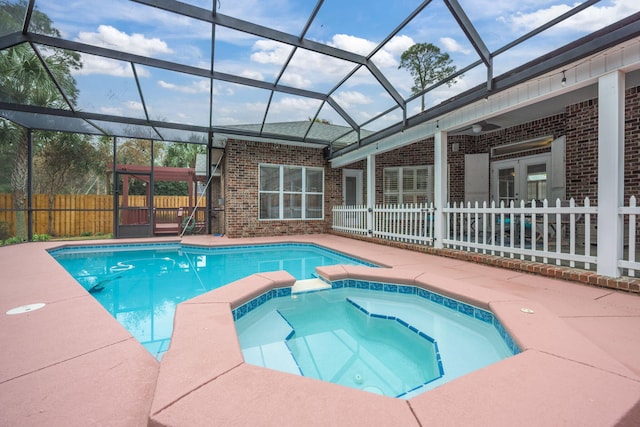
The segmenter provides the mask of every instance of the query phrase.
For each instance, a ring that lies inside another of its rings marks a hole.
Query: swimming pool
[[[355,280],[344,280],[331,283],[333,289],[303,294],[283,295],[267,298],[256,298],[233,311],[245,362],[289,373],[311,377],[379,394],[406,399],[473,371],[518,353],[520,350],[491,312],[470,305],[417,287]]]
[[[311,244],[284,244],[240,246],[207,248],[170,243],[166,244],[143,244],[84,246],[76,246],[57,249],[48,252],[87,290],[140,342],[158,359],[167,351],[172,333],[176,304],[255,273],[284,270],[299,280],[313,277],[316,267],[339,264],[360,265],[373,265],[361,260]]]

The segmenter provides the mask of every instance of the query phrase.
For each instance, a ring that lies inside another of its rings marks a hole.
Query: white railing
[[[421,244],[430,244],[433,242],[434,220],[434,210],[433,203],[429,204],[417,204],[381,205],[376,205],[373,211],[373,223],[372,236],[381,238],[408,243]]]
[[[637,204],[637,200],[635,196],[631,196],[629,202],[629,206],[623,207],[619,209],[619,213],[622,217],[625,227],[625,231],[626,238],[624,244],[627,249],[626,254],[623,259],[618,261],[618,267],[625,271],[627,276],[635,277],[636,273],[636,270],[640,270],[640,263],[636,258],[637,255],[636,250],[638,244],[638,240],[637,217],[640,216],[640,208]]]
[[[581,207],[572,200],[550,204],[546,201],[495,206],[495,204],[449,204],[442,209],[444,229],[443,247],[538,262],[595,270],[598,262],[597,253],[597,207],[591,205],[587,197]],[[367,206],[337,206],[333,208],[333,230],[415,244],[433,245],[435,233],[434,220],[436,210],[432,204],[406,204],[402,205],[376,205],[369,214]],[[617,263],[623,275],[634,277],[640,269],[637,247],[640,243],[640,231],[637,226],[640,208],[635,197],[631,197],[628,206],[619,208],[619,214],[624,226],[624,255]],[[373,222],[368,225],[368,214]]]
[[[497,207],[495,203],[478,205],[450,204],[442,210],[446,213],[448,226],[443,243],[446,247],[470,251],[555,264],[560,265],[564,263],[574,268],[578,262],[580,267],[588,269],[597,261],[592,243],[595,243],[595,236],[591,236],[597,221],[597,208],[590,206],[588,197],[582,206],[576,205],[573,199],[567,202],[556,201],[555,206],[550,206],[548,202],[526,204],[522,200],[518,206],[512,202],[506,207],[503,202]]]
[[[354,205],[352,206],[333,206],[333,224],[332,228],[335,230],[347,233],[362,235],[368,235],[367,222],[367,207],[363,205]]]
[[[364,235],[409,243],[422,244],[430,244],[433,239],[433,204],[401,204],[399,205],[376,205],[372,210],[372,222],[371,229],[368,228],[367,207],[362,205],[356,206],[333,206],[333,230],[360,235]]]

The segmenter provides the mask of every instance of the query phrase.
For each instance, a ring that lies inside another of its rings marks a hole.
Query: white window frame
[[[419,166],[391,167],[384,168],[383,175],[383,200],[385,204],[396,204],[387,202],[388,197],[393,195],[397,196],[397,204],[415,203],[416,196],[424,196],[427,202],[432,201],[434,196],[433,173],[433,165],[423,165]],[[407,189],[403,188],[404,182],[404,174],[409,173],[416,174],[419,169],[426,170],[427,176],[427,185],[425,191],[414,189]],[[387,190],[387,172],[391,172],[396,170],[398,179],[397,186],[397,191],[391,191]]]
[[[296,221],[306,220],[304,221],[324,220],[324,169],[321,167],[312,167],[292,165],[284,165],[263,163],[258,165],[258,219],[261,221]],[[279,168],[279,177],[278,190],[269,191],[261,190],[261,167]],[[262,218],[261,199],[263,194],[278,194],[278,217]],[[301,191],[284,190],[284,172],[285,168],[292,169],[300,169],[302,176]],[[300,195],[301,205],[296,208],[300,209],[300,217],[285,217],[285,207],[284,203],[285,195]],[[307,212],[309,208],[306,203],[310,196],[320,196],[321,202],[321,211],[319,217],[307,218]],[[321,187],[320,191],[307,191],[307,171],[316,171],[321,173]]]

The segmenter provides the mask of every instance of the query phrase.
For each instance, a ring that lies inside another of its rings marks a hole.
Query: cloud
[[[143,106],[141,102],[137,101],[129,100],[121,103],[120,106],[113,106],[105,107],[107,106],[100,107],[99,112],[103,114],[118,116],[124,116],[129,115],[133,112],[143,112]],[[140,114],[135,114],[136,118]]]
[[[210,85],[209,81],[205,80],[194,81],[189,85],[178,85],[171,83],[166,82],[163,80],[159,80],[158,85],[163,88],[170,90],[188,94],[206,93],[208,94],[210,90]]]
[[[100,25],[97,32],[79,32],[76,41],[97,46],[120,50],[135,54],[149,56],[154,56],[173,53],[166,43],[158,38],[147,38],[142,34],[135,33],[131,35],[124,33],[113,27],[108,25]]]
[[[243,70],[245,71],[241,72],[241,76],[244,77],[255,80],[264,81],[265,81],[264,75],[260,72],[255,70]]]
[[[313,82],[305,77],[298,73],[287,71],[283,76],[281,80],[283,84],[284,83],[290,86],[301,88],[307,88],[312,86]]]
[[[416,43],[411,37],[404,35],[400,36],[394,36],[383,48],[383,50],[394,56],[400,57],[402,53],[410,47]]]
[[[299,88],[316,88],[320,85],[334,84],[355,65],[354,64],[335,58],[304,49],[297,49],[282,78],[281,82]],[[292,50],[292,47],[272,40],[257,40],[253,46],[253,52],[250,57],[251,61],[264,66],[271,67],[274,77],[280,72],[281,68],[286,62]]]
[[[285,96],[275,101],[270,103],[267,118],[268,123],[284,122],[305,120],[315,115],[320,105],[320,101],[312,99]],[[235,106],[233,113],[236,117],[246,116],[249,111],[254,119],[248,119],[240,120],[246,123],[260,123],[267,108],[267,104],[263,102],[246,102]]]
[[[356,91],[345,91],[334,94],[333,97],[343,108],[350,108],[357,105],[366,105],[372,103],[372,99],[360,92]]]
[[[602,6],[594,5],[579,13],[573,17],[557,25],[558,29],[566,29],[582,33],[587,32],[591,32],[613,23],[638,11],[637,0],[614,0],[612,5],[608,6],[604,5]],[[539,9],[529,13],[518,13],[508,16],[503,16],[497,19],[507,24],[520,33],[526,32],[536,28],[542,25],[575,7],[578,3],[571,4],[573,5],[563,4],[553,5],[544,9]]]
[[[292,117],[307,117],[311,112],[316,113],[320,103],[318,100],[305,98],[293,97],[284,97],[279,100],[270,104],[269,114],[285,115],[283,114],[292,115]],[[288,120],[295,120],[294,118]]]
[[[443,47],[446,52],[459,52],[467,55],[473,52],[472,51],[459,44],[457,41],[452,38],[448,37],[443,37],[439,39],[439,40]]]
[[[123,110],[122,108],[114,107],[101,107],[98,111],[102,114],[117,116],[122,116],[123,114]]]
[[[111,26],[104,25],[100,25],[97,32],[80,32],[75,41],[97,46],[124,51],[135,54],[149,56],[174,53],[166,43],[157,38],[146,38],[144,35],[138,34],[129,35]],[[124,62],[86,54],[82,54],[82,61],[83,65],[82,69],[74,72],[75,75],[85,75],[98,74],[119,77],[132,77],[133,73],[129,64]],[[147,77],[151,74],[143,67],[139,66],[135,68],[139,77]]]
[[[371,41],[361,38],[355,36],[351,36],[346,34],[337,34],[332,37],[331,42],[327,43],[331,46],[344,50],[365,56],[369,54],[377,45],[377,44]]]
[[[123,104],[130,110],[139,111],[143,111],[143,106],[141,102],[135,101],[127,101]]]
[[[130,64],[125,62],[87,54],[82,54],[82,61],[83,65],[81,69],[72,71],[74,75],[93,75],[91,74],[107,75],[117,77],[133,77],[133,71]],[[151,74],[145,67],[137,66],[136,70],[139,77],[147,77]]]
[[[262,39],[255,42],[252,48],[253,52],[249,58],[253,61],[262,64],[273,64],[280,65],[284,63],[288,57],[292,49],[291,46],[278,42],[270,40],[264,40]]]
[[[343,76],[355,67],[353,63],[303,49],[297,49],[280,82],[294,87],[317,90],[327,90],[341,80]],[[290,46],[271,40],[257,40],[252,47],[251,61],[258,64],[277,67],[272,70],[276,75],[286,62],[292,50]],[[409,47],[414,44],[413,38],[406,36],[395,36],[374,56],[374,61],[379,68],[396,68],[399,64],[399,56]],[[378,45],[366,39],[346,34],[336,34],[326,44],[333,47],[366,56]],[[364,79],[360,77],[352,79],[352,83],[362,84],[373,79]],[[244,73],[258,73],[254,69]]]
[[[399,58],[403,52],[415,43],[411,37],[403,35],[401,36],[395,36],[390,40],[374,55],[373,60],[378,67],[383,68],[393,68],[399,66]],[[356,53],[365,56],[369,55],[378,44],[369,40],[344,34],[338,34],[333,36],[331,40],[328,44],[334,47]]]

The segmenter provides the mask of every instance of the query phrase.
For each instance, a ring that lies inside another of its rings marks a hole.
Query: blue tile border
[[[321,279],[327,283],[331,284],[332,289],[353,288],[395,293],[407,295],[415,295],[428,300],[472,318],[476,319],[493,326],[497,331],[514,356],[522,351],[497,318],[489,311],[436,293],[423,288],[409,285],[404,285],[349,279],[344,279],[331,282],[321,277]],[[291,295],[291,287],[273,289],[232,310],[234,321],[240,319],[249,312],[271,299]]]
[[[209,247],[190,245],[181,245],[182,248],[201,252],[236,251],[243,251],[249,249],[253,249],[257,250],[264,249],[286,249],[290,250],[301,249],[313,249],[323,251],[340,257],[356,264],[371,267],[380,267],[378,265],[327,247],[311,243],[274,243],[272,244],[238,245],[228,246],[221,246]]]
[[[481,321],[494,327],[513,355],[519,354],[521,350],[498,319],[489,311],[436,293],[420,287],[350,279],[339,280],[331,282],[320,276],[324,282],[331,284],[332,289],[350,288],[365,289],[383,292],[389,292],[407,295],[415,295],[428,300],[466,316]],[[425,333],[398,317],[371,313],[347,297],[346,301],[367,316],[394,321],[421,337],[431,342],[434,346],[436,361],[440,375],[427,381],[394,397],[402,398],[443,377],[444,369],[437,341]],[[232,310],[234,321],[238,320],[253,310],[271,299],[292,296],[291,287],[272,289]],[[296,331],[292,331],[284,342],[291,353],[288,340]],[[293,357],[300,373],[304,375],[295,357]]]
[[[494,326],[511,352],[515,355],[522,351],[492,312],[436,293],[420,287],[409,285],[403,285],[378,282],[369,282],[361,280],[346,279],[329,282],[333,288],[353,288],[364,289],[410,295],[416,295],[423,298],[472,318],[474,318],[488,324]]]
[[[378,265],[344,253],[318,245],[309,243],[288,243],[243,245],[221,246],[209,247],[183,244],[179,242],[167,242],[163,243],[138,243],[116,244],[88,245],[70,245],[46,250],[49,254],[55,257],[57,255],[78,254],[134,250],[187,250],[203,254],[215,254],[215,252],[222,252],[270,249],[286,249],[290,250],[301,249],[312,249],[330,254],[333,256],[342,258],[347,261],[355,264],[370,267],[380,267]]]
[[[284,287],[282,288],[276,288],[272,289],[245,303],[239,306],[232,310],[233,318],[235,322],[240,319],[253,310],[257,308],[266,302],[274,298],[278,298],[292,296],[291,287]]]
[[[86,245],[70,245],[49,249],[47,251],[51,256],[66,254],[76,254],[117,251],[136,250],[156,250],[179,249],[183,246],[178,242],[168,242],[164,243],[140,243],[118,244]]]

